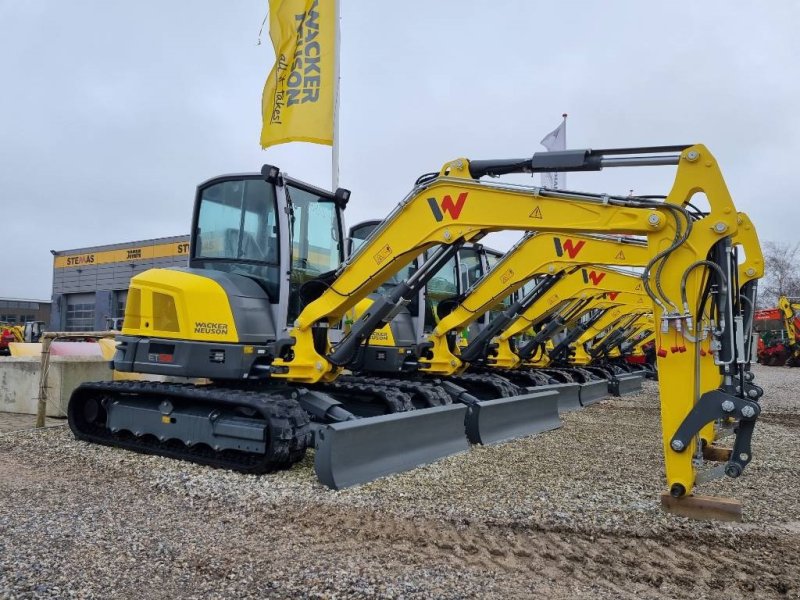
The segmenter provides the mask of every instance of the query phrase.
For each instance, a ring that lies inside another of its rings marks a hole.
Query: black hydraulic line
[[[561,329],[567,325],[567,318],[557,316],[549,320],[542,329],[538,332],[529,340],[520,345],[516,353],[522,360],[531,359],[545,342]]]
[[[628,328],[628,324],[624,327],[616,330],[607,336],[594,347],[590,350],[589,354],[594,358],[601,356],[606,356],[615,348],[619,346],[633,333]]]
[[[720,289],[715,302],[718,314],[718,322],[721,327],[724,322],[724,328],[719,336],[720,348],[717,356],[721,363],[732,363],[720,366],[724,374],[732,376],[731,367],[736,368],[735,361],[736,356],[735,339],[735,326],[733,318],[733,295],[739,292],[734,285],[729,285],[725,273],[731,274],[737,267],[731,264],[731,257],[729,251],[731,244],[730,238],[725,238],[715,243],[711,250],[708,262],[716,265],[716,270],[721,270],[723,279],[720,283]]]
[[[390,321],[398,309],[410,302],[413,297],[441,268],[449,260],[456,254],[464,241],[460,241],[447,246],[440,246],[431,259],[427,261],[407,280],[395,286],[390,293],[374,301],[370,306],[352,326],[351,330],[335,347],[327,358],[330,363],[339,366],[350,364],[356,357],[361,346],[375,330],[383,326]]]
[[[672,211],[675,219],[676,229],[676,236],[671,246],[651,259],[645,269],[646,276],[642,278],[647,291],[649,287],[649,282],[650,274],[654,265],[658,262],[656,269],[655,278],[656,288],[665,302],[677,308],[675,304],[669,300],[661,284],[661,275],[667,259],[671,253],[673,251],[687,240],[691,232],[692,226],[692,222],[685,210],[674,205],[666,204],[661,205]],[[685,230],[681,229],[679,213],[686,219],[686,226]]]
[[[555,285],[564,275],[563,271],[555,275],[547,276],[521,299],[513,303],[506,309],[499,314],[477,334],[461,352],[460,357],[463,362],[475,362],[487,356],[491,340],[521,315],[537,300]]]
[[[570,347],[575,341],[601,318],[605,311],[600,311],[597,315],[591,318],[586,322],[577,326],[570,331],[567,335],[549,354],[550,360],[556,362],[566,359],[568,355]]]

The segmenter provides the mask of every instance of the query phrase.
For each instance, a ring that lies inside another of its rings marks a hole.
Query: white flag
[[[563,120],[556,129],[546,135],[540,142],[548,151],[561,151],[566,150],[566,114],[563,114]],[[542,186],[554,189],[563,189],[566,185],[566,173],[541,173],[541,180]]]

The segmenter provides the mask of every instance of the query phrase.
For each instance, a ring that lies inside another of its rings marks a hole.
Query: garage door
[[[65,331],[93,331],[95,327],[95,294],[73,294],[67,296],[67,302],[65,324]]]

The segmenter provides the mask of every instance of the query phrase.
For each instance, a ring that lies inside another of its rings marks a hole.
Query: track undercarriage
[[[302,388],[283,384],[199,385],[152,382],[102,382],[82,384],[73,394],[68,408],[69,424],[78,439],[248,473],[265,473],[286,469],[303,459],[307,448],[317,448],[315,468],[321,481],[333,488],[343,487],[414,467],[468,449],[470,443],[492,444],[560,427],[557,392],[530,393],[495,375],[467,374],[446,380],[345,375],[332,382]],[[339,459],[348,455],[346,464]]]

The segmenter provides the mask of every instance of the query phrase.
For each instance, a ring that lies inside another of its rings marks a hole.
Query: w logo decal
[[[597,286],[603,279],[607,274],[603,272],[591,271],[587,271],[586,269],[582,269],[582,272],[584,283],[589,283],[590,281],[592,285]]]
[[[609,299],[609,300],[613,301],[616,299],[620,292],[608,292],[607,295]]]
[[[562,257],[566,251],[570,259],[574,259],[585,245],[585,240],[581,240],[576,243],[571,239],[567,239],[562,243],[561,239],[557,237],[554,237],[555,250],[558,257]]]
[[[461,192],[455,202],[450,195],[445,195],[440,203],[434,198],[428,198],[428,202],[435,218],[437,222],[441,222],[444,218],[444,213],[449,214],[453,220],[458,220],[468,195],[468,192]]]

